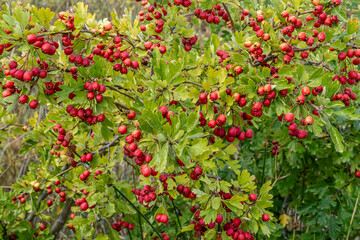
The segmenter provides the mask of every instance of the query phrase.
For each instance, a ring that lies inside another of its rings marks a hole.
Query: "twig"
[[[117,101],[114,101],[114,104],[118,107],[128,110],[130,109],[126,106],[122,104]]]
[[[236,31],[234,22],[230,13],[225,3],[222,4],[229,17],[232,27],[233,31]]]
[[[350,184],[354,179],[352,179],[350,180],[341,187],[337,189],[337,191],[330,197],[332,198],[336,196],[339,192]]]
[[[108,88],[117,92],[125,96],[130,98],[135,101],[135,98],[127,94],[122,92],[115,88],[111,86],[107,86]]]
[[[349,227],[347,234],[347,236],[346,240],[348,240],[350,235],[351,228],[355,214],[357,207],[359,199],[359,194],[356,200],[356,201],[352,215]]]
[[[58,233],[63,227],[68,217],[71,212],[71,208],[74,204],[75,203],[73,199],[72,198],[68,198],[66,201],[66,203],[62,211],[59,216],[53,224],[50,230],[50,234],[54,234],[56,236]]]

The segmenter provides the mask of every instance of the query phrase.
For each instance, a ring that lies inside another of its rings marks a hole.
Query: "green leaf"
[[[330,128],[330,136],[335,146],[336,151],[341,152],[345,151],[344,150],[344,141],[342,137],[338,131],[335,127],[331,125]]]
[[[42,8],[38,9],[34,6],[32,6],[31,11],[32,18],[31,21],[34,22],[38,23],[48,28],[50,27],[51,20],[54,18],[55,14],[55,12],[53,12],[48,8]]]
[[[166,166],[167,166],[168,158],[169,144],[166,142],[160,149],[157,153],[152,161],[151,160],[150,166],[152,166],[156,167],[156,171],[162,172],[164,171]]]
[[[278,72],[278,76],[287,77],[291,77],[293,72],[296,70],[292,67],[288,67],[284,66],[285,67],[280,68]]]
[[[360,27],[359,23],[359,19],[355,18],[353,19],[349,19],[348,23],[347,24],[347,34],[350,35],[356,32],[357,32]]]
[[[217,197],[213,198],[211,203],[212,207],[214,210],[218,210],[220,206],[221,202],[221,198]]]
[[[338,234],[340,233],[341,229],[341,228],[336,222],[336,220],[334,216],[331,216],[329,220],[329,227],[328,225],[329,232],[331,239],[338,239]]]
[[[189,225],[185,227],[184,226],[181,230],[181,232],[193,231],[194,229],[195,224],[190,224],[192,225]]]

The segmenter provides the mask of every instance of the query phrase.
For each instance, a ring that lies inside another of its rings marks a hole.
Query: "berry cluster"
[[[294,122],[293,123],[294,118],[294,114],[292,113],[286,113],[284,119],[285,121],[290,122],[289,129],[289,134],[290,136],[294,136],[300,139],[302,139],[306,138],[308,134],[307,130],[300,129],[299,131],[298,126],[298,124]],[[313,123],[313,119],[311,116],[307,116],[305,119],[301,120],[301,125],[303,126],[308,125],[312,125]]]
[[[181,184],[177,186],[177,190],[181,195],[182,193],[185,198],[195,199],[196,197],[195,193],[192,192],[190,188],[191,187],[185,187],[185,186]]]
[[[353,93],[351,88],[346,88],[344,92],[343,93],[335,94],[332,99],[332,101],[338,100],[343,102],[346,105],[344,106],[349,106],[350,104],[350,99],[355,100],[356,100],[357,97],[355,93]]]
[[[103,122],[105,119],[105,115],[103,114],[98,114],[97,116],[93,115],[93,113],[92,109],[88,108],[87,109],[81,108],[78,109],[71,105],[67,107],[66,110],[72,117],[77,117],[89,125],[93,125],[99,122]]]
[[[138,201],[146,207],[150,208],[151,206],[149,205],[150,203],[155,201],[157,197],[157,196],[156,192],[155,194],[156,188],[150,186],[150,185],[146,185],[141,189],[137,189],[133,188],[131,192],[135,194],[139,197],[137,197]]]
[[[221,16],[224,21],[229,21],[229,17],[225,10],[218,4],[217,4],[213,6],[213,9],[204,10],[204,11],[199,8],[195,9],[194,12],[195,16],[200,19],[206,20],[209,23],[219,24],[221,20],[220,18]]]
[[[158,223],[161,223],[159,222],[166,224],[168,222],[169,218],[166,214],[162,214],[160,213],[158,214],[157,214],[155,218]]]
[[[134,229],[134,225],[133,223],[129,223],[125,221],[123,221],[120,219],[119,219],[114,223],[112,224],[112,228],[119,232],[123,229],[121,228],[127,228],[128,230],[132,230]]]
[[[140,169],[141,174],[145,177],[155,176],[159,173],[156,171],[155,172],[155,167],[151,167],[151,168],[146,164],[147,165],[142,165]]]
[[[182,38],[182,42],[184,46],[184,48],[186,51],[190,51],[191,50],[193,45],[196,44],[198,38],[196,34],[195,36],[194,36],[190,38]]]
[[[281,148],[278,144],[278,141],[277,140],[273,140],[272,142],[273,148],[271,152],[273,155],[277,155],[281,150]]]
[[[344,85],[346,84],[353,85],[358,82],[360,81],[360,73],[359,75],[357,71],[349,71],[348,74],[348,79],[346,76],[342,76],[336,75],[333,77],[333,81],[338,81],[342,84]]]

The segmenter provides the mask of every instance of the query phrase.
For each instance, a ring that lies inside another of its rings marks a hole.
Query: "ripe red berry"
[[[82,211],[86,211],[88,208],[89,207],[87,202],[83,202],[80,206],[80,207]]]
[[[37,107],[38,103],[38,101],[34,99],[32,101],[31,100],[29,104],[30,108],[35,109]]]
[[[212,92],[210,95],[210,99],[214,101],[218,99],[218,94],[216,92]]]
[[[286,120],[284,121],[291,122],[294,120],[294,114],[292,113],[286,113],[284,119]]]
[[[118,129],[119,133],[123,135],[124,133],[125,135],[127,131],[127,127],[125,125],[121,125]]]
[[[263,221],[265,221],[265,222],[270,220],[270,218],[268,214],[264,213],[262,216]]]
[[[131,109],[127,116],[128,119],[130,120],[135,118],[136,114],[133,110],[132,110]]]
[[[34,44],[37,40],[37,36],[34,34],[28,34],[26,38],[28,43],[30,44]]]
[[[249,200],[253,202],[257,200],[257,195],[253,193],[252,192],[249,196]]]
[[[148,177],[151,175],[151,170],[149,166],[148,165],[144,165],[142,166],[141,166],[140,170],[143,176]]]

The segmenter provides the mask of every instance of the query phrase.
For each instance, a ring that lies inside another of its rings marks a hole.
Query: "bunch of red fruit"
[[[350,99],[355,100],[357,97],[355,93],[353,93],[351,88],[346,88],[344,92],[343,93],[335,94],[331,100],[332,101],[338,100],[341,101],[346,105],[344,106],[349,106],[350,104]]]
[[[131,192],[135,194],[139,197],[137,197],[138,201],[146,207],[150,207],[149,204],[154,201],[156,200],[157,196],[156,192],[156,188],[150,186],[150,185],[146,185],[141,189],[137,189],[133,188]]]
[[[194,36],[190,38],[182,38],[182,42],[184,46],[185,51],[189,51],[191,50],[193,45],[196,44],[198,38],[196,34],[195,36]]]
[[[129,230],[133,230],[134,228],[134,224],[126,222],[127,221],[121,221],[123,220],[119,219],[114,223],[112,224],[112,228],[119,232],[120,230],[121,232],[122,228],[127,228]]]
[[[73,117],[77,117],[79,118],[87,124],[89,125],[93,125],[99,122],[103,122],[105,120],[105,116],[104,114],[100,114],[97,116],[93,115],[93,113],[92,109],[88,108],[87,109],[81,108],[78,109],[71,105],[66,108],[66,112],[67,112]]]
[[[222,7],[218,4],[213,5],[213,9],[204,10],[204,11],[199,8],[195,9],[194,12],[195,16],[200,19],[206,20],[209,23],[219,24],[221,20],[220,18],[221,16],[224,21],[229,21],[229,17],[225,10],[221,8]]]

